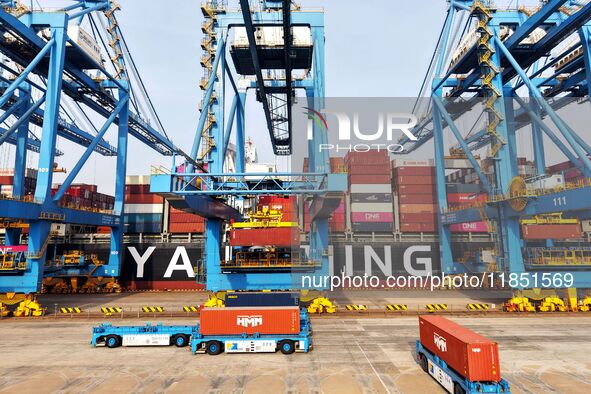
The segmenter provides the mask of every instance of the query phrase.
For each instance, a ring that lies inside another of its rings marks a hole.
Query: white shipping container
[[[280,47],[284,46],[283,27],[278,26],[255,27],[255,39],[257,46],[276,47]],[[312,39],[310,27],[304,26],[294,26],[292,29],[292,46],[297,47],[308,47],[312,46]],[[249,45],[245,27],[234,27],[234,38],[232,46],[237,47],[248,47]]]
[[[527,181],[527,189],[531,191],[534,190],[546,190],[551,189],[564,188],[565,183],[563,175],[559,174],[554,175],[538,179]]]
[[[582,231],[587,233],[591,233],[591,220],[583,220],[581,221]]]
[[[389,184],[350,184],[350,193],[391,193],[392,186],[388,183]]]
[[[351,212],[358,212],[381,213],[393,213],[393,207],[392,203],[351,203]]]
[[[25,173],[25,177],[34,178],[36,179],[38,174],[38,170],[36,169],[30,168],[26,168]],[[14,174],[14,168],[4,168],[0,169],[0,176],[13,176]]]
[[[83,30],[80,26],[76,25],[69,25],[67,32],[68,36],[87,54],[96,61],[99,65],[102,64],[101,51],[100,47],[94,39],[92,35]]]
[[[126,176],[126,182],[124,182],[128,185],[149,185],[150,183],[150,176],[148,175],[128,175],[130,176]]]
[[[163,203],[157,204],[131,204],[127,203],[129,204],[125,204],[124,213],[133,214],[151,213],[154,214],[163,213]]]

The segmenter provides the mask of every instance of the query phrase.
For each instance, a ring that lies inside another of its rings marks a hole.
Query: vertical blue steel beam
[[[451,249],[451,232],[449,226],[444,226],[441,219],[441,215],[448,207],[445,172],[444,131],[442,124],[442,115],[438,106],[433,104],[433,132],[435,156],[435,166],[437,198],[439,214],[438,217],[438,226],[440,242],[440,259],[442,272],[447,273],[454,273],[455,269]],[[437,100],[442,94],[442,89],[440,88],[433,92],[433,101]],[[436,77],[433,82],[435,84],[438,82]]]
[[[438,220],[438,228],[440,236],[440,259],[442,272],[452,273],[455,269],[451,249],[451,232],[449,226],[444,226],[441,219],[441,213],[448,208],[446,181],[445,174],[444,131],[442,125],[442,115],[437,105],[433,105],[433,130],[435,157],[436,185],[438,206],[439,211]],[[445,53],[449,39],[451,27],[454,19],[455,9],[454,5],[455,1],[451,0],[447,16],[445,21],[439,55],[436,66],[433,82],[432,100],[440,99],[443,95],[443,91],[441,87],[443,81],[440,76],[442,72]]]
[[[495,104],[495,109],[501,116],[501,121],[497,124],[496,132],[507,143],[500,147],[495,158],[495,181],[499,193],[507,193],[512,180],[518,174],[516,159],[511,157],[516,151],[514,134],[508,126],[508,122],[513,122],[507,117],[512,115],[512,110],[508,115],[505,104],[505,91],[502,78],[500,51],[497,47],[497,37],[500,31],[500,27],[493,18],[488,26],[493,32],[493,38],[489,44],[495,49],[490,60],[494,66],[499,71],[492,81],[493,86],[501,95]],[[500,207],[499,212],[499,217],[497,228],[501,243],[500,247],[503,259],[498,261],[498,267],[503,270],[511,272],[524,272],[523,254],[522,256],[520,226],[518,218],[510,217],[505,213],[506,207]]]
[[[546,163],[544,146],[542,130],[539,124],[532,120],[531,125],[532,135],[532,139],[534,154],[534,158],[536,169],[536,175],[544,175],[546,171]],[[539,116],[539,109],[532,102],[526,103],[534,113]]]
[[[13,183],[13,198],[19,199],[23,198],[25,190],[26,165],[27,153],[27,145],[29,126],[29,121],[25,119],[17,129],[14,172]],[[27,111],[32,105],[30,84],[23,84],[19,90],[19,101],[14,105],[18,105],[15,115],[20,118],[25,115]],[[5,232],[5,245],[16,245],[20,244],[21,229],[17,228],[7,228]]]
[[[514,176],[518,175],[517,149],[515,121],[514,100],[513,101],[514,92],[512,86],[506,85],[504,88],[503,102],[506,120],[507,138],[507,144],[509,155],[511,168],[514,169],[513,177]]]
[[[245,164],[245,116],[246,94],[245,90],[238,93],[239,100],[237,109],[236,128],[236,171],[239,173],[246,173]]]
[[[583,50],[583,55],[584,59],[585,69],[587,80],[587,86],[590,91],[588,94],[591,94],[591,41],[591,25],[587,24],[580,28],[578,33],[579,35]]]
[[[225,42],[223,36],[224,29],[216,28],[216,35],[218,38],[218,47],[217,47],[212,71],[206,92],[203,99],[203,103],[191,156],[196,159],[199,152],[200,141],[207,117],[210,109],[216,120],[216,123],[211,125],[208,132],[213,141],[213,146],[204,160],[208,160],[208,170],[211,172],[222,173],[225,156],[221,156],[223,149],[222,145],[224,140],[222,123],[223,92],[225,88],[225,81],[216,81],[218,70],[218,66],[224,68],[226,64],[225,59]],[[205,259],[206,271],[208,275],[207,280],[207,289],[220,289],[210,282],[209,273],[212,272],[212,278],[214,282],[222,276],[221,267],[221,255],[222,233],[223,221],[215,219],[207,219],[205,224],[206,230],[205,253]],[[212,103],[211,98],[214,91],[216,95],[215,99]],[[222,69],[221,76],[226,75]]]
[[[46,96],[42,132],[41,144],[38,168],[39,172],[35,192],[35,199],[44,203],[51,201],[51,187],[53,176],[53,171],[55,148],[57,134],[58,118],[59,113],[66,40],[67,16],[64,14],[56,14],[53,18],[55,21],[51,28],[52,40],[54,43],[51,47],[47,80]]]
[[[24,196],[25,188],[24,182],[26,171],[27,143],[29,128],[29,120],[25,118],[18,128],[16,137],[17,139],[15,157],[14,177],[13,188],[13,198],[20,199]],[[30,85],[26,84],[21,87],[19,98],[22,96],[23,104],[17,110],[17,116],[20,118],[26,114],[28,109],[32,106]]]
[[[232,130],[234,124],[234,120],[239,99],[238,95],[235,95],[232,102],[228,117],[227,122],[225,126],[224,139],[223,143],[222,156],[225,157],[226,155]]]
[[[119,89],[119,101],[125,103],[119,112],[117,155],[115,190],[114,212],[120,215],[120,220],[118,225],[111,227],[110,248],[110,253],[107,266],[102,266],[97,274],[101,274],[109,276],[119,276],[120,269],[123,256],[124,246],[123,242],[124,224],[123,216],[124,214],[125,190],[125,184],[127,161],[127,156],[129,121],[129,96],[127,92]]]
[[[51,22],[51,45],[46,85],[46,96],[39,158],[37,183],[35,193],[35,199],[42,202],[44,206],[52,205],[51,189],[59,113],[67,33],[67,15],[57,13],[48,15]],[[24,277],[23,290],[29,292],[34,292],[41,288],[48,240],[51,224],[50,220],[31,220],[29,233],[27,267]]]
[[[324,48],[325,38],[324,26],[311,26],[312,40],[314,44],[314,61],[312,69],[314,73],[313,90],[306,89],[306,93],[308,97],[308,106],[312,108],[323,108],[325,104],[325,46]],[[329,243],[328,218],[314,218],[310,224],[310,258],[320,262],[320,267],[315,273],[316,276],[327,277],[329,273],[329,262],[328,253]],[[312,143],[311,149],[308,153],[309,159],[309,172],[331,173],[329,152],[323,149],[320,153],[318,147],[322,144],[328,144],[327,130],[319,128],[316,124],[313,124]],[[294,283],[294,288],[298,288],[302,284]],[[307,209],[313,206],[312,203]]]

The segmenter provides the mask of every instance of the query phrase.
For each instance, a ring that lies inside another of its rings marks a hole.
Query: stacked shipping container
[[[383,232],[392,233],[394,216],[390,186],[391,173],[387,151],[370,151],[368,152],[349,152],[345,157],[345,164],[348,174],[350,197],[350,211],[352,231],[357,232]]]
[[[205,220],[203,217],[193,214],[184,212],[176,209],[172,207],[169,207],[169,214],[168,233],[205,233]]]
[[[162,230],[163,208],[163,198],[150,192],[150,176],[126,176],[124,219],[125,232],[130,233],[160,233]]]
[[[0,170],[0,195],[6,198],[13,198],[14,168],[4,168]],[[27,168],[25,172],[24,189],[22,197],[33,196],[36,184],[38,170],[34,169]]]
[[[66,191],[64,195],[60,200],[59,205],[69,207],[88,210],[109,211],[113,210],[114,202],[114,197],[103,193],[99,193],[97,185],[81,184],[72,184]],[[52,184],[52,195],[56,193],[61,185],[58,184]]]
[[[396,159],[392,161],[392,173],[393,173],[391,185],[396,200],[397,216],[399,220],[400,232],[405,233],[415,233],[420,232],[429,233],[433,233],[437,231],[437,220],[436,187],[435,172],[433,160],[406,160]]]

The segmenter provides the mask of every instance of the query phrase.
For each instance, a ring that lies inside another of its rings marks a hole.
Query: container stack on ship
[[[395,198],[400,233],[437,233],[437,208],[436,197],[435,174],[433,160],[425,160],[421,161],[396,159],[392,161],[392,187]]]
[[[345,164],[348,175],[350,198],[350,210],[351,230],[355,233],[393,233],[394,215],[390,188],[391,176],[388,153],[384,151],[370,151],[368,152],[349,152],[345,157]]]
[[[125,205],[125,216],[124,223],[126,233],[162,233],[162,228],[164,205],[163,198],[150,192],[150,176],[126,176]]]
[[[2,168],[0,171],[0,195],[5,198],[13,198],[14,180],[14,168]],[[25,172],[24,183],[24,198],[31,197],[34,192],[35,187],[37,178],[38,170],[33,168],[27,168]]]

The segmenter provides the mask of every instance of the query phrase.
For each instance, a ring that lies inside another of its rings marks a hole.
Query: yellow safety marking
[[[477,304],[471,303],[466,305],[467,309],[472,310],[488,310],[489,308],[489,304]]]
[[[426,307],[427,311],[431,312],[438,311],[446,310],[448,309],[447,304],[427,304]]]
[[[81,309],[77,307],[72,308],[70,307],[62,307],[61,309],[60,307],[60,312],[66,314],[81,313]]]
[[[123,308],[119,307],[101,307],[101,311],[106,314],[119,313],[123,312]]]
[[[147,313],[154,312],[164,312],[164,308],[159,306],[144,306],[146,307],[142,307],[142,311]]]
[[[386,307],[388,310],[395,311],[406,311],[408,308],[406,304],[390,304],[386,305]]]
[[[356,311],[363,311],[367,310],[367,307],[368,306],[359,304],[360,305],[346,305],[346,309],[351,311],[355,310]]]
[[[199,312],[199,307],[195,306],[183,306],[183,310],[186,312]]]

